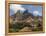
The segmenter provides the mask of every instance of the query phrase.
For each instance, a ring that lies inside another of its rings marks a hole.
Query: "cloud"
[[[10,9],[13,9],[15,14],[18,10],[25,11],[25,8],[22,7],[22,5],[16,4],[10,4]]]
[[[39,15],[39,11],[33,11],[33,15],[35,16]]]

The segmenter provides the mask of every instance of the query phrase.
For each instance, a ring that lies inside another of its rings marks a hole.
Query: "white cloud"
[[[15,12],[14,13],[18,12],[16,11],[19,10],[24,11],[25,9],[21,6],[23,5],[15,4],[10,4],[10,9],[13,9]]]
[[[33,11],[33,15],[35,16],[39,15],[39,11]]]

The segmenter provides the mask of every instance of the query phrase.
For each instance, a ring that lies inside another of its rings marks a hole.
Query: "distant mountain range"
[[[30,14],[27,10],[22,13],[21,13],[19,9],[16,14],[15,12],[14,16],[13,14],[12,17],[14,18],[19,17],[25,19],[29,17],[35,18],[33,17],[35,17],[31,12]],[[37,17],[41,17],[42,19],[42,16],[35,16]]]
[[[27,12],[29,11],[27,10],[22,13],[20,12],[22,11],[18,10],[17,13],[13,14],[15,15],[9,16],[12,17],[16,22],[16,20],[19,21],[25,21],[25,22],[29,20],[33,21],[31,20],[34,19],[36,17],[38,20],[39,18],[42,19],[42,16],[35,16],[31,13]]]
[[[19,9],[18,12],[11,16],[15,17],[13,18],[19,17],[25,19],[29,17],[29,16],[33,18],[34,17],[33,14],[29,13],[27,10],[22,13],[21,13]]]

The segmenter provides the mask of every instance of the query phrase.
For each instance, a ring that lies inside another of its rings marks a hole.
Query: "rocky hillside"
[[[9,31],[12,32],[21,32],[28,31],[26,32],[31,31],[41,31],[42,29],[42,16],[33,16],[30,12],[29,14],[28,10],[24,11],[24,13],[21,13],[19,9],[17,12],[17,13],[9,17],[13,17],[11,18],[10,18]]]

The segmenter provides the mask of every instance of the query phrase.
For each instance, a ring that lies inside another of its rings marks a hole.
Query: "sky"
[[[28,12],[33,14],[35,16],[40,15],[38,16],[42,16],[42,6],[40,5],[35,6],[30,4],[10,4],[10,16],[14,14],[19,10],[23,11],[21,12],[23,13],[27,8],[28,10]]]

